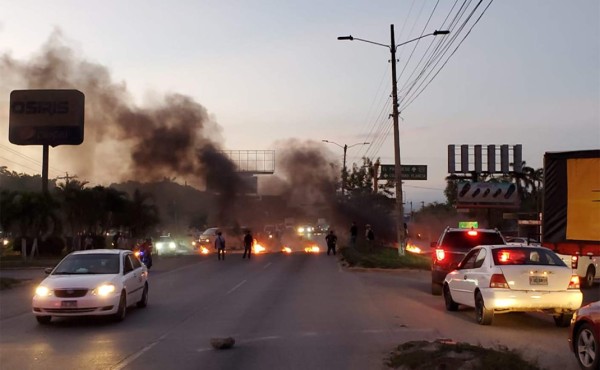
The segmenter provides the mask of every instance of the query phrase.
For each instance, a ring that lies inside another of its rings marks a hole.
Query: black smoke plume
[[[240,184],[234,164],[219,150],[220,128],[211,118],[204,107],[187,96],[179,94],[168,94],[144,106],[135,104],[125,84],[113,81],[109,70],[102,65],[85,60],[72,48],[67,45],[60,31],[56,29],[40,51],[29,60],[17,60],[6,54],[0,56],[0,83],[3,96],[8,97],[11,90],[22,89],[78,89],[86,95],[84,144],[77,147],[60,147],[52,153],[51,166],[66,162],[81,177],[103,182],[128,180],[132,179],[143,182],[179,177],[194,185],[206,184],[207,178],[214,190],[231,198],[236,194],[236,187]]]

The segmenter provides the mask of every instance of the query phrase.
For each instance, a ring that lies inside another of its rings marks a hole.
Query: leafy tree
[[[133,194],[133,198],[129,204],[127,213],[130,221],[129,226],[132,236],[137,237],[142,237],[147,235],[150,229],[151,229],[159,223],[158,210],[156,206],[152,204],[147,204],[147,200],[151,199],[151,195],[143,193],[136,189]]]

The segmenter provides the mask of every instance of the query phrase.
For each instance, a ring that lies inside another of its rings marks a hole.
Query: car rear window
[[[495,232],[488,232],[465,230],[463,231],[449,232],[445,234],[442,245],[447,248],[463,250],[469,250],[478,245],[493,245],[506,244],[499,233]]]
[[[496,265],[534,265],[557,266],[566,266],[562,260],[553,252],[549,250],[541,248],[536,248],[516,247],[514,248],[497,248],[492,251],[493,260]]]

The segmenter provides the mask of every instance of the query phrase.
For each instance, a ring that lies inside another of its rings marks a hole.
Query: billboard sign
[[[515,184],[509,183],[470,182],[460,182],[458,186],[457,208],[518,208],[519,204],[519,195]]]
[[[9,132],[9,142],[18,145],[78,145],[83,142],[84,122],[84,94],[77,90],[13,90],[10,95]]]
[[[401,176],[402,180],[427,180],[427,165],[401,165]],[[385,180],[395,180],[395,165],[381,165],[381,172],[379,178]]]

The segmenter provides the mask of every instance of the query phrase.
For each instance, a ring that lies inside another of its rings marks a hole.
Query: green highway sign
[[[459,222],[459,228],[464,229],[469,228],[478,228],[478,222],[476,221],[463,221]]]
[[[427,165],[401,165],[401,176],[402,180],[427,180]],[[395,179],[395,165],[381,165],[381,170],[379,178],[385,180],[391,180]]]

